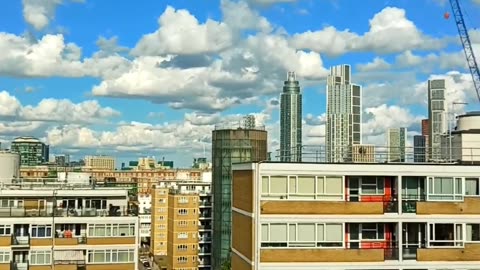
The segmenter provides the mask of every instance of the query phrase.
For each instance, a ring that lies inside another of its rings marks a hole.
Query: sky
[[[87,0],[13,0],[3,2],[0,12],[0,141],[5,149],[16,136],[36,136],[49,145],[51,154],[68,154],[75,160],[91,155],[115,155],[118,163],[144,156],[174,160],[177,166],[190,166],[194,157],[211,156],[211,131],[217,125],[237,122],[246,114],[255,114],[258,125],[264,125],[269,133],[269,151],[274,152],[279,149],[279,96],[288,71],[295,71],[302,87],[303,97],[303,145],[324,145],[325,123],[325,80],[331,66],[345,64],[352,65],[352,82],[363,86],[363,143],[386,144],[385,131],[391,127],[408,127],[410,138],[420,132],[420,120],[427,117],[427,79],[445,78],[447,82],[447,102],[469,102],[467,106],[455,106],[455,114],[478,109],[479,105],[453,18],[445,19],[445,13],[450,11],[449,2],[442,0],[205,0],[145,1]],[[479,60],[480,56],[480,16],[480,0],[462,0],[462,5],[471,40]]]

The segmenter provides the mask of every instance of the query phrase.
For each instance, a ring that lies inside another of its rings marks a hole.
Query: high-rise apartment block
[[[442,137],[447,131],[448,126],[447,117],[446,102],[445,98],[446,94],[446,87],[444,79],[437,79],[433,80],[428,80],[428,106],[429,128],[428,141],[429,153],[429,159],[436,161],[441,160],[442,156]]]
[[[406,141],[407,133],[407,129],[402,127],[403,128],[392,128],[388,129],[387,138],[388,162],[405,162]]]
[[[168,197],[168,214],[167,255],[167,270],[193,269],[197,269],[198,261],[198,240],[199,228],[198,224],[199,220],[198,206],[199,200],[199,196],[194,193],[183,192],[175,190],[171,190]]]
[[[287,80],[284,83],[280,104],[280,160],[286,162],[301,162],[302,150],[302,97],[299,81],[296,80],[296,76],[294,72],[288,72]]]
[[[369,144],[357,144],[352,146],[352,162],[357,163],[370,163],[375,162],[375,145]]]
[[[395,270],[443,270],[478,269],[480,264],[480,167],[475,165],[431,164],[380,164],[270,163],[236,163],[233,168],[232,225],[232,270],[320,269],[351,270],[372,269]]]
[[[49,161],[49,146],[42,142],[38,139],[33,137],[17,137],[12,141],[11,146],[11,151],[15,152],[20,154],[21,166],[36,166],[40,165]]]
[[[267,131],[259,128],[255,129],[245,129],[241,127],[228,127],[216,128],[212,133],[212,159],[213,167],[212,169],[213,179],[212,187],[213,191],[214,205],[213,220],[214,224],[213,229],[214,233],[213,244],[213,269],[220,269],[221,265],[230,260],[231,240],[231,210],[232,174],[231,167],[233,163],[267,160]]]
[[[327,161],[332,162],[340,162],[351,161],[352,155],[352,146],[356,144],[361,144],[362,140],[361,129],[362,113],[361,106],[361,86],[352,84],[351,79],[351,69],[350,65],[340,65],[331,68],[330,73],[327,78],[327,116],[326,139],[326,151]]]
[[[152,191],[152,223],[151,254],[157,257],[164,258],[165,265],[158,265],[160,269],[192,269],[207,270],[211,269],[212,239],[212,206],[211,183],[195,181],[177,182],[169,182],[165,181],[158,184]]]
[[[115,170],[115,158],[110,156],[86,156],[84,160],[85,162],[85,169],[90,170],[94,169],[98,169]]]

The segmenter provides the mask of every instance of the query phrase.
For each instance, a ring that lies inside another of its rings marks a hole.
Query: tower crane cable
[[[479,69],[473,50],[471,43],[468,31],[466,27],[464,18],[460,4],[458,0],[450,0],[450,4],[451,6],[455,21],[462,44],[469,69],[472,76],[473,82],[474,87],[479,101],[480,103],[480,73]]]

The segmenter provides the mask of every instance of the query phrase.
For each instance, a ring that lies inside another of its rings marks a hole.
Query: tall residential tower
[[[361,144],[361,86],[357,85],[351,83],[351,69],[350,65],[340,65],[331,68],[330,73],[327,78],[327,121],[326,138],[327,162],[343,162],[351,160],[352,146],[357,144]]]
[[[406,143],[407,129],[403,127],[399,128],[390,128],[388,131],[387,141],[388,149],[388,161],[393,162],[405,162],[405,151]]]
[[[299,81],[296,80],[296,76],[294,72],[288,72],[287,80],[284,82],[283,91],[281,95],[280,126],[280,160],[286,162],[301,162],[302,134],[302,95],[300,91]]]
[[[428,80],[428,104],[429,132],[428,136],[429,158],[433,160],[437,160],[441,159],[441,137],[447,132],[446,105],[445,96],[446,92],[445,79],[436,79],[434,80]]]

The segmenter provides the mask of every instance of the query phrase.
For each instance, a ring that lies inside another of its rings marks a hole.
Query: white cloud
[[[370,21],[370,28],[368,32],[361,36],[348,30],[338,31],[334,26],[329,26],[319,31],[310,31],[294,35],[291,41],[295,47],[303,49],[311,49],[317,52],[324,53],[331,55],[339,55],[348,52],[357,52],[372,51],[378,53],[397,53],[407,50],[430,49],[439,49],[445,45],[444,41],[424,35],[406,16],[405,10],[393,7],[386,7],[374,16]]]
[[[248,2],[252,4],[267,5],[269,5],[279,3],[284,3],[295,2],[298,0],[245,0]]]
[[[376,107],[371,107],[364,110],[365,113],[364,118],[369,120],[365,121],[362,127],[364,136],[373,136],[385,133],[389,128],[400,127],[410,127],[411,125],[420,123],[424,116],[414,116],[409,110],[409,109],[394,105],[388,106],[385,103]]]
[[[18,122],[14,122],[11,121],[7,122],[0,122],[0,135],[5,135],[16,136],[28,134],[29,135],[41,132],[41,131],[44,126],[42,123],[38,122],[23,122],[25,121]]]
[[[37,30],[41,30],[48,26],[50,22],[55,16],[55,11],[57,6],[63,3],[63,0],[22,0],[23,8],[23,15],[26,22],[31,25]],[[84,2],[81,0],[71,0],[78,3]]]
[[[48,98],[41,100],[36,106],[28,105],[23,107],[18,99],[6,91],[2,91],[0,94],[0,117],[12,119],[19,121],[61,122],[62,123],[96,123],[103,122],[108,119],[120,116],[119,112],[109,107],[103,107],[95,100],[88,100],[76,104],[66,99],[59,100],[59,99]]]
[[[221,0],[221,8],[223,15],[223,20],[228,26],[234,30],[259,30],[265,32],[269,32],[273,29],[269,21],[264,17],[260,16],[258,12],[251,9],[246,2],[240,1],[237,2],[229,0]]]
[[[358,71],[364,72],[373,71],[377,71],[381,70],[384,71],[389,69],[390,68],[390,64],[388,63],[383,59],[379,57],[375,57],[373,61],[365,64],[358,64],[357,67]]]
[[[16,97],[12,96],[9,92],[5,91],[1,91],[0,94],[0,116],[14,117],[14,116],[18,115],[18,113],[21,109],[21,104]]]
[[[200,24],[197,19],[186,10],[176,10],[169,5],[158,20],[159,25],[159,29],[153,33],[143,36],[131,53],[135,55],[154,55],[177,54],[183,55],[209,53],[217,52],[227,48],[232,44],[232,34],[230,28],[224,23],[208,19],[204,24]]]

